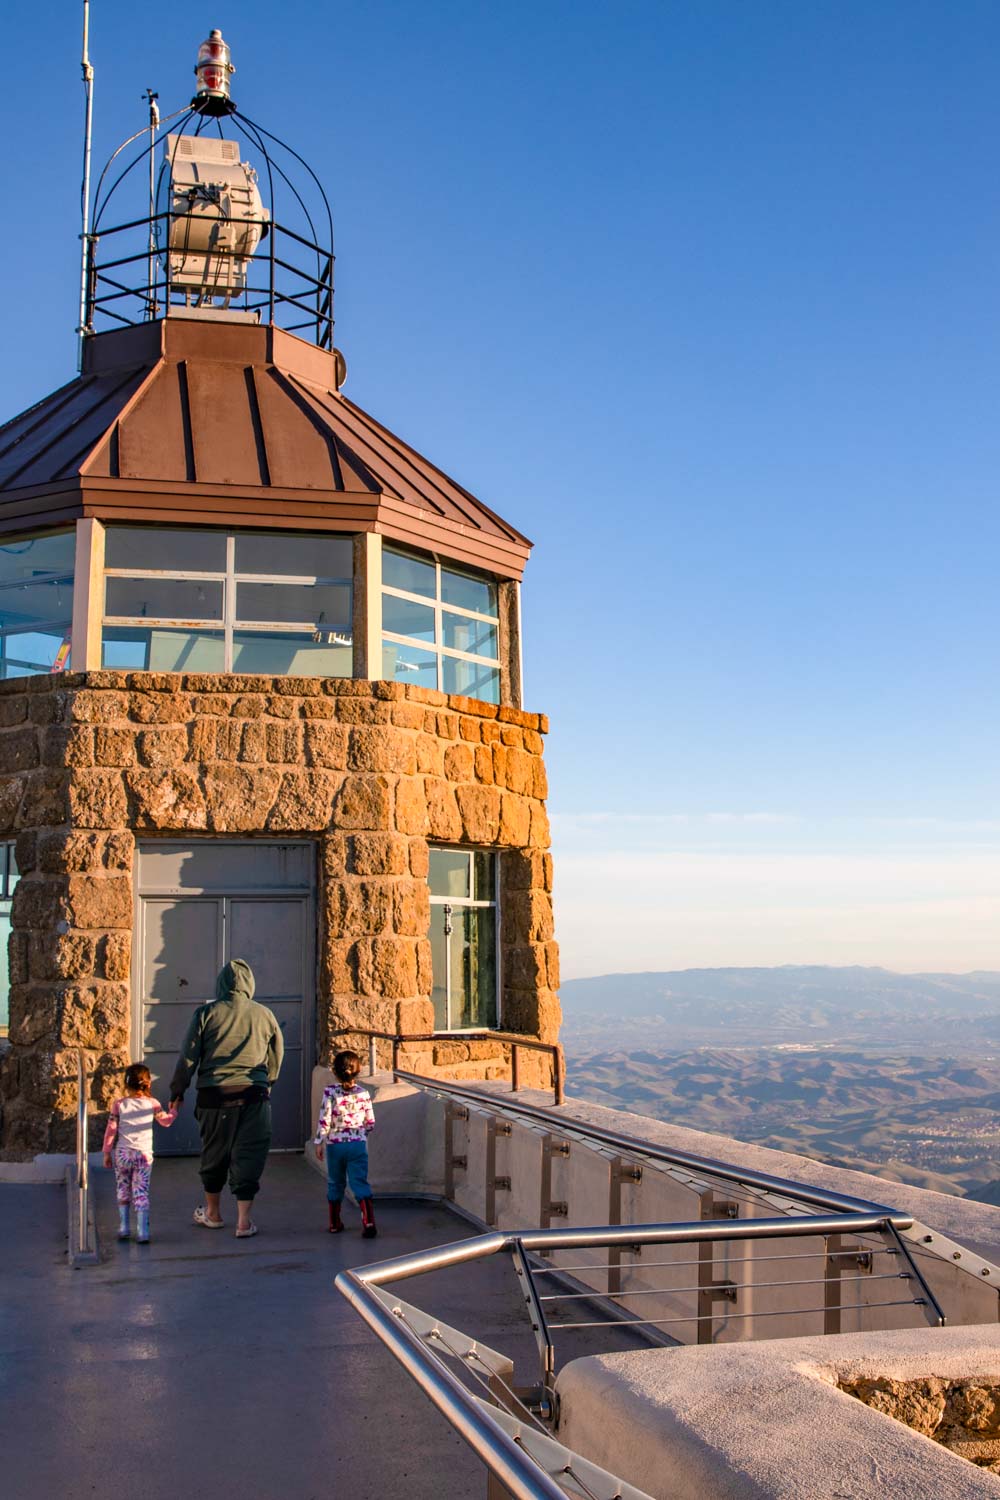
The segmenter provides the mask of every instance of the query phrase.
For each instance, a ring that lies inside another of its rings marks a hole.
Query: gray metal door
[[[195,1007],[214,998],[215,978],[220,968],[233,957],[248,961],[256,978],[256,999],[270,1008],[281,1025],[286,1051],[281,1076],[272,1094],[275,1149],[300,1149],[308,1131],[308,1089],[312,1058],[314,967],[315,962],[314,853],[311,844],[236,840],[202,840],[186,844],[150,841],[139,846],[134,1028],[141,1055],[154,1075],[154,1093],[164,1101],[180,1045]],[[156,1133],[159,1154],[189,1154],[200,1149],[190,1092],[181,1115],[169,1132]]]

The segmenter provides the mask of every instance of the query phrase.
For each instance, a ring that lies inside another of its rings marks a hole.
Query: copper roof
[[[531,546],[525,537],[337,390],[334,356],[276,328],[171,318],[97,336],[88,342],[82,375],[0,428],[0,533],[92,515],[104,521],[146,521],[379,532],[390,538],[508,577],[520,577]]]

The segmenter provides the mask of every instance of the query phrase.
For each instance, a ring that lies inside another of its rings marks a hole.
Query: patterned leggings
[[[140,1152],[120,1145],[115,1148],[113,1159],[116,1180],[117,1200],[120,1205],[131,1204],[137,1211],[149,1209],[149,1191],[152,1163]]]

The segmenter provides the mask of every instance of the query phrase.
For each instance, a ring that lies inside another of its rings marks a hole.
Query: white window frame
[[[472,857],[476,854],[486,854],[492,857],[493,881],[493,900],[468,897],[438,896],[430,892],[430,906],[493,909],[495,913],[494,928],[496,1003],[496,1021],[492,1027],[475,1027],[453,1028],[449,1025],[444,1028],[449,1035],[461,1036],[484,1031],[502,1031],[502,1003],[503,989],[501,969],[501,928],[499,864],[500,853],[497,849],[466,845],[448,845],[432,844],[429,852],[459,853],[469,857],[470,883],[474,866]],[[446,1004],[449,1022],[452,1003],[451,968],[451,945],[446,942]],[[446,926],[445,937],[450,936]],[[428,874],[428,887],[430,891],[430,878]]]
[[[330,643],[353,648],[353,606],[355,587],[353,568],[350,576],[304,575],[237,572],[235,565],[236,538],[241,534],[262,534],[250,528],[226,533],[226,570],[166,570],[105,566],[103,578],[166,579],[172,581],[221,582],[223,586],[223,609],[221,619],[109,615],[106,611],[106,590],[102,583],[102,651],[104,629],[129,628],[196,630],[223,636],[223,673],[233,673],[234,634],[244,631],[280,634],[316,632],[316,621],[255,621],[236,617],[237,586],[242,583],[263,583],[281,585],[346,585],[350,588],[352,624],[348,632],[329,632],[341,638]],[[162,529],[193,532],[203,528],[177,526],[168,528],[149,527],[151,535]],[[350,535],[335,533],[341,540],[351,541]]]
[[[499,703],[501,682],[499,592],[497,581],[457,567],[437,556],[419,554],[404,548],[384,545],[383,552],[408,557],[435,568],[435,597],[414,593],[382,582],[382,594],[430,608],[434,614],[434,641],[430,642],[382,628],[382,641],[425,651],[437,657],[436,687],[443,691],[443,662],[445,657],[496,670],[498,687],[497,699]],[[492,658],[475,653],[464,652],[444,645],[443,618],[445,614],[493,625],[496,632],[497,656]],[[497,613],[491,614],[445,603],[442,598],[442,568],[449,572],[481,582],[493,589],[497,598]]]

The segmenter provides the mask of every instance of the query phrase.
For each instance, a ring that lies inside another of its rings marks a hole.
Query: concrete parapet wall
[[[1000,1479],[838,1388],[840,1384],[887,1377],[899,1381],[927,1379],[995,1386],[1000,1375],[1000,1338],[981,1329],[937,1329],[757,1343],[724,1348],[691,1348],[599,1356],[572,1361],[559,1374],[559,1441],[660,1500],[829,1500],[832,1495],[874,1500],[893,1494],[911,1500],[975,1500],[1000,1496]]]
[[[905,1240],[951,1323],[996,1324],[1000,1315],[997,1267],[967,1249],[967,1243],[1000,1217],[997,1210],[780,1155],[720,1137],[710,1137],[572,1100],[556,1112],[549,1097],[530,1091],[511,1097],[549,1106],[546,1123],[507,1118],[490,1104],[511,1098],[504,1087],[483,1084],[476,1102],[425,1095],[427,1108],[441,1123],[424,1137],[438,1156],[412,1165],[413,1183],[443,1180],[445,1196],[482,1225],[509,1230],[611,1224],[693,1223],[797,1216],[809,1210],[789,1196],[720,1179],[687,1166],[648,1162],[637,1152],[602,1147],[574,1131],[575,1119],[710,1158],[738,1170],[741,1165],[803,1183],[817,1182],[817,1170],[829,1191],[895,1206],[924,1223]],[[599,1294],[621,1296],[622,1304],[680,1343],[735,1343],[764,1338],[851,1334],[890,1327],[920,1329],[929,1325],[920,1287],[894,1243],[874,1233],[635,1247],[554,1253],[552,1267],[575,1265],[574,1280]]]

